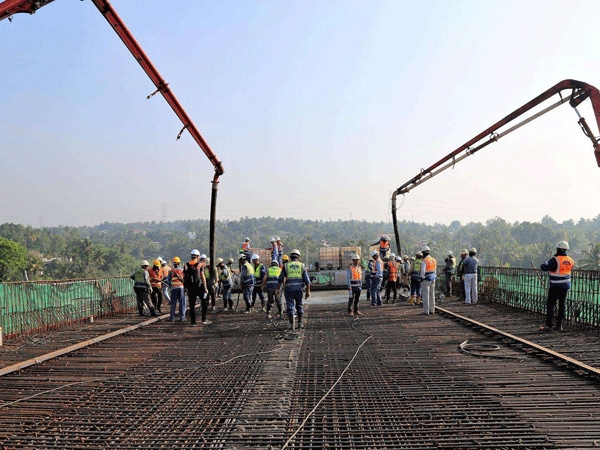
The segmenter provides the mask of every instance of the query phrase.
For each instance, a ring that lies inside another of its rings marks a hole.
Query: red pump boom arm
[[[584,133],[591,140],[594,150],[594,154],[598,165],[600,168],[600,138],[595,137],[584,118],[577,112],[577,106],[587,99],[590,99],[598,128],[600,131],[600,93],[597,88],[581,81],[573,80],[563,80],[505,117],[473,138],[426,169],[422,169],[420,173],[399,187],[392,195],[392,215],[398,254],[402,254],[398,231],[396,209],[396,197],[400,194],[404,194],[465,158],[472,155],[484,147],[557,107],[568,101],[575,110],[579,118],[578,122]],[[545,101],[556,94],[560,95],[559,101],[510,128],[498,133],[496,132],[501,128]],[[572,90],[571,95],[563,97],[560,92],[568,89]],[[487,137],[488,139],[478,144]]]

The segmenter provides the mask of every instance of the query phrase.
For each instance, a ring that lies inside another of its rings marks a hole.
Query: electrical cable
[[[467,339],[459,345],[460,350],[464,353],[474,356],[486,358],[489,357],[500,359],[509,359],[520,360],[528,358],[525,356],[495,355],[487,352],[492,352],[500,350],[502,348],[496,344],[469,344]]]

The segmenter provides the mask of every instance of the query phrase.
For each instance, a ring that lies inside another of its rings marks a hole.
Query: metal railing
[[[74,323],[95,318],[101,318],[136,309],[137,304],[130,277],[111,277],[94,279],[26,282],[0,283],[0,322],[3,336],[10,337],[41,332],[51,329],[60,329]]]
[[[485,300],[545,315],[548,284],[548,276],[539,270],[520,268],[492,267],[480,267],[479,286],[479,298]],[[571,289],[567,295],[565,323],[577,328],[586,328],[600,330],[600,272],[594,271],[575,270],[572,274]]]

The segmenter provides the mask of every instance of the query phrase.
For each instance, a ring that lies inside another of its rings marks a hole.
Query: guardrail
[[[50,281],[0,283],[0,322],[4,336],[10,337],[41,332],[51,329],[61,329],[73,323],[101,318],[136,309],[137,304],[130,277],[112,277],[93,279]]]
[[[489,301],[545,315],[548,284],[547,274],[533,269],[497,267],[480,267],[479,286],[479,297]],[[574,270],[572,274],[571,290],[567,294],[565,323],[576,328],[583,328],[594,329],[600,332],[600,272],[594,271]]]

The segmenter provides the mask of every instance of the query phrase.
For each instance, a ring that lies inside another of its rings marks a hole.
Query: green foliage
[[[171,222],[149,222],[125,224],[105,223],[92,227],[62,227],[37,229],[8,223],[0,225],[0,235],[26,248],[24,261],[11,276],[15,279],[23,279],[23,267],[27,270],[30,279],[56,279],[124,275],[130,275],[142,259],[152,260],[159,256],[169,260],[176,256],[185,260],[193,248],[209,254],[209,223],[205,220],[187,220]],[[600,215],[592,219],[581,219],[576,223],[571,220],[559,223],[546,215],[540,223],[524,222],[511,224],[500,218],[489,219],[485,224],[471,222],[464,225],[455,220],[450,225],[438,224],[431,225],[404,221],[398,223],[402,254],[414,254],[425,242],[431,247],[433,256],[442,261],[450,249],[457,255],[462,248],[476,247],[481,264],[492,266],[531,267],[531,263],[537,266],[554,254],[556,242],[565,238],[571,245],[569,253],[575,260],[578,268],[598,268],[598,244],[588,244],[600,242]],[[368,254],[369,248],[383,233],[392,238],[392,251],[397,252],[392,223],[353,220],[321,221],[266,217],[262,218],[246,218],[233,221],[218,221],[216,228],[216,241],[217,255],[226,258],[236,255],[245,237],[249,237],[253,248],[270,248],[270,237],[282,237],[286,254],[296,247],[302,252],[304,260],[312,263],[318,259],[319,248],[325,245],[338,246],[360,246],[364,255]]]
[[[0,238],[0,281],[19,281],[25,279],[24,272],[27,266],[27,249],[23,246],[11,240],[1,237]]]

